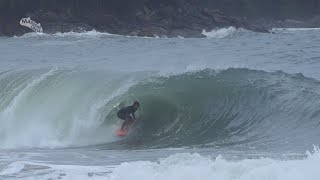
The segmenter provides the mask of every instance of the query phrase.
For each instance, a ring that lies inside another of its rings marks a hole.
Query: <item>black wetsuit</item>
[[[125,107],[119,110],[117,113],[118,118],[122,119],[123,120],[129,120],[133,118],[133,120],[135,119],[135,115],[134,113],[138,110],[132,106],[127,106],[129,107]],[[132,114],[132,117],[129,115]]]

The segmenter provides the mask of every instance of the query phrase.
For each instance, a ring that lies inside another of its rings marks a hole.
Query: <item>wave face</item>
[[[140,83],[129,89],[127,93],[120,97],[120,101],[136,97],[142,105],[136,134],[127,143],[134,146],[161,147],[220,146],[251,145],[256,148],[271,148],[275,146],[280,149],[279,145],[284,148],[290,148],[292,144],[307,145],[316,141],[315,136],[318,132],[319,126],[319,82],[315,80],[306,78],[300,74],[292,75],[286,74],[280,71],[271,73],[246,69],[229,69],[221,71],[205,70],[197,72],[158,78],[154,78],[146,82]]]
[[[255,148],[271,148],[281,149],[300,148],[304,150],[315,142],[319,134],[320,102],[319,88],[320,84],[317,80],[307,78],[300,74],[289,75],[281,71],[271,73],[246,69],[230,69],[217,71],[209,69],[167,76],[154,76],[145,78],[145,74],[121,75],[97,71],[59,70],[9,71],[0,74],[0,141],[4,148],[31,147],[61,147],[103,144],[104,148],[112,149],[123,148],[199,147],[226,146],[249,146]],[[137,113],[138,120],[135,127],[128,138],[120,139],[114,136],[114,132],[121,124],[115,115],[119,107],[129,104],[134,100],[140,101],[141,107]]]

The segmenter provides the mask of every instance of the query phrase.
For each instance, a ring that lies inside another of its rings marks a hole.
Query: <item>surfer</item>
[[[124,121],[121,127],[121,130],[125,130],[123,129],[129,127],[129,125],[131,125],[135,120],[135,115],[134,113],[136,112],[140,105],[138,101],[135,101],[133,104],[133,105],[122,108],[117,112],[117,117],[123,120],[124,120]]]

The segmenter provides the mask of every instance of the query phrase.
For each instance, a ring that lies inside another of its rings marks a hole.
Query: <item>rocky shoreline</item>
[[[219,28],[226,28],[231,26],[237,28],[241,28],[260,33],[269,33],[271,28],[309,28],[320,27],[320,16],[315,17],[307,21],[300,21],[287,19],[282,21],[261,19],[251,20],[241,17],[230,16],[219,10],[205,7],[197,7],[190,3],[185,3],[177,7],[171,4],[161,5],[156,8],[151,8],[145,5],[140,8],[135,9],[134,13],[130,13],[127,17],[120,16],[113,13],[98,11],[79,15],[69,11],[62,11],[58,12],[51,10],[45,10],[43,9],[27,12],[22,16],[7,17],[7,21],[0,20],[0,36],[20,36],[33,30],[19,25],[20,18],[29,17],[33,20],[41,24],[44,33],[50,34],[60,32],[82,32],[94,30],[101,32],[107,32],[113,34],[136,36],[152,37],[156,36],[163,37],[163,36],[170,37],[204,37],[202,30],[210,31]]]
[[[155,11],[152,11],[145,8],[144,11],[136,13],[135,22],[123,20],[111,15],[99,14],[95,14],[81,19],[77,17],[64,14],[58,14],[54,12],[41,10],[33,13],[28,13],[26,16],[37,22],[41,23],[44,33],[50,34],[60,32],[81,32],[95,30],[102,32],[107,32],[113,34],[150,37],[158,36],[175,37],[204,37],[201,32],[204,30],[209,31],[216,28],[224,28],[232,26],[236,28],[242,28],[258,32],[268,33],[269,31],[265,28],[253,26],[243,18],[228,16],[219,11],[206,9],[198,10],[195,12],[188,12],[188,10],[182,10],[175,12],[175,9],[166,8]],[[6,31],[2,32],[5,36],[19,36],[33,31],[25,27],[20,26],[17,20],[15,22],[6,27]]]

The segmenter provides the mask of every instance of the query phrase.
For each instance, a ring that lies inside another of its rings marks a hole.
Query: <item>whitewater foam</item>
[[[50,76],[53,75],[56,70],[57,69],[54,69],[41,75],[41,76],[36,78],[29,83],[13,98],[11,102],[4,110],[0,112],[0,120],[2,125],[1,130],[1,132],[5,134],[5,136],[9,138],[2,142],[2,147],[10,147],[13,143],[13,146],[27,141],[26,136],[21,136],[22,140],[20,141],[15,141],[10,138],[17,136],[18,135],[15,128],[18,128],[13,125],[21,119],[16,116],[16,112],[18,108],[22,109],[23,102],[27,97],[27,95],[31,93],[34,87],[36,86]],[[43,134],[41,135],[45,135],[44,131],[46,131],[44,127],[39,127],[38,125],[37,130],[40,130]],[[29,135],[35,138],[37,137],[33,134],[34,130],[30,130]],[[33,139],[33,141],[38,141],[34,139]],[[30,145],[30,142],[27,143]],[[40,136],[37,138],[41,138]],[[14,128],[15,130],[12,129]]]
[[[197,153],[180,153],[154,161],[140,161],[126,162],[119,165],[97,166],[61,165],[56,165],[21,161],[10,163],[2,168],[0,174],[3,178],[14,179],[23,177],[25,179],[33,179],[35,175],[42,179],[63,179],[68,180],[77,179],[81,180],[86,179],[129,180],[133,179],[148,180],[191,180],[198,179],[209,180],[213,179],[226,180],[297,180],[305,179],[312,180],[318,180],[320,173],[318,169],[320,158],[319,148],[315,147],[313,152],[306,151],[307,157],[303,159],[289,160],[279,160],[268,158],[249,159],[237,160],[227,160],[221,155],[214,157],[201,155]]]
[[[94,30],[90,30],[92,31],[77,32],[69,31],[71,32],[67,32],[61,33],[63,32],[58,32],[53,34],[41,33],[37,33],[33,32],[27,33],[21,36],[14,36],[14,38],[24,38],[41,37],[76,37],[93,37],[110,36],[119,36],[121,35],[112,34],[105,32],[101,32]]]
[[[59,32],[52,35],[62,37],[69,36],[77,36],[84,37],[101,36],[117,36],[116,34],[112,34],[105,32],[99,32],[95,30],[90,30],[92,31],[76,32],[67,32],[63,33]]]
[[[153,39],[168,39],[168,37],[166,36],[156,36],[152,37],[144,36],[131,36],[125,35],[113,34],[105,32],[101,32],[94,30],[90,30],[92,31],[76,32],[71,31],[69,32],[58,32],[53,34],[41,33],[37,33],[33,32],[27,33],[21,36],[14,36],[14,38],[23,38],[44,37],[85,37],[91,38],[94,37],[100,37],[107,36],[118,37],[116,36],[123,37],[132,38]],[[223,38],[229,36],[233,34],[237,31],[237,29],[233,27],[229,27],[227,28],[215,29],[211,31],[202,30],[202,34],[204,35],[208,38]],[[184,39],[184,37],[178,35],[177,39]]]
[[[1,149],[44,147],[51,148],[71,146],[80,146],[104,143],[116,140],[113,132],[120,126],[116,120],[116,115],[110,119],[106,119],[106,115],[113,109],[114,103],[111,103],[107,108],[106,105],[116,97],[126,92],[135,82],[134,77],[127,77],[119,82],[106,83],[105,74],[99,74],[82,71],[69,71],[54,69],[49,71],[39,70],[25,71],[9,72],[1,75],[1,81],[2,85],[0,111],[0,135]],[[4,82],[14,82],[8,84]],[[101,81],[97,81],[100,77]]]
[[[232,27],[227,28],[215,29],[209,32],[208,32],[205,30],[202,31],[202,34],[206,36],[208,38],[223,38],[227,36],[231,35],[237,31],[236,28]]]
[[[316,180],[320,175],[318,168],[320,157],[319,149],[317,147],[312,155],[312,153],[308,153],[308,158],[303,160],[291,160],[283,161],[266,158],[256,159],[248,159],[236,161],[225,160],[221,155],[214,159],[196,154],[177,154],[164,159],[162,159],[157,162],[148,162],[144,161],[136,162],[124,163],[114,169],[112,173],[108,176],[110,180],[144,179],[161,180],[163,179],[172,180],[204,179],[203,180],[209,179],[232,180],[267,180],[271,179],[276,180],[302,180],[300,179]],[[131,172],[129,177],[126,173],[122,173],[129,169],[136,169]]]

